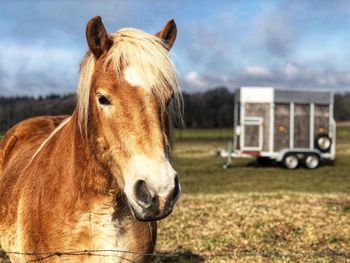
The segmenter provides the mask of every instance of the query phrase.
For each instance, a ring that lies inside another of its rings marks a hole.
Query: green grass
[[[241,192],[282,192],[286,191],[293,192],[326,193],[350,193],[350,178],[349,174],[350,166],[350,129],[343,128],[338,130],[337,143],[337,152],[336,163],[333,165],[324,165],[314,170],[310,170],[302,168],[295,170],[287,170],[278,166],[264,167],[259,167],[256,163],[254,159],[233,159],[233,168],[225,170],[221,167],[225,163],[225,159],[215,156],[214,152],[217,147],[226,147],[226,142],[221,138],[217,139],[207,140],[211,136],[208,130],[192,131],[187,131],[186,139],[178,141],[175,146],[174,157],[175,166],[180,175],[182,187],[184,193],[218,193]],[[196,134],[200,134],[202,139],[197,139],[192,140],[188,139]]]
[[[176,129],[175,132],[175,137],[177,141],[186,140],[214,140],[212,139],[219,140],[229,140],[233,138],[233,128],[220,128],[216,129]],[[337,129],[337,139],[341,139],[350,140],[350,128],[346,128],[342,127]]]
[[[219,140],[228,140],[232,139],[233,135],[233,129],[229,128],[221,128],[219,129],[176,129],[175,132],[175,136],[176,140],[180,141],[183,140],[214,140],[212,139]]]
[[[337,131],[337,139],[343,141],[350,141],[350,128],[338,128]]]

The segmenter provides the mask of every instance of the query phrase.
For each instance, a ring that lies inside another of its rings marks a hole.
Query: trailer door
[[[263,119],[260,117],[245,117],[244,119],[244,123],[242,132],[243,140],[243,145],[242,150],[245,151],[262,151],[263,143]]]

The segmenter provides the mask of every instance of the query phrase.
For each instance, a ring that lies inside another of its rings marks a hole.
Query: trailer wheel
[[[309,169],[314,169],[318,167],[320,162],[320,157],[316,154],[307,154],[304,159],[303,162],[305,167]]]
[[[330,150],[332,143],[332,139],[326,134],[322,134],[318,136],[317,137],[315,141],[316,148],[320,150],[322,152],[328,152]]]
[[[283,158],[282,163],[285,168],[289,169],[293,169],[297,168],[299,164],[299,160],[296,154],[291,153],[287,153]]]

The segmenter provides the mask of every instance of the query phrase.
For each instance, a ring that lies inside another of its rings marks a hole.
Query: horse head
[[[137,219],[146,221],[162,219],[171,213],[172,209],[180,194],[180,186],[178,176],[169,161],[168,110],[168,105],[172,100],[177,104],[181,104],[181,94],[175,69],[170,59],[169,52],[176,38],[177,29],[174,20],[169,20],[161,31],[154,35],[147,34],[139,30],[128,28],[120,30],[115,33],[107,33],[100,17],[95,17],[87,24],[86,33],[89,50],[81,65],[81,73],[78,90],[78,100],[79,122],[82,133],[87,139],[96,158],[112,175],[125,195],[134,215]]]

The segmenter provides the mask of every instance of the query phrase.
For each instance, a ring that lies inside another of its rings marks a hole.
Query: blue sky
[[[96,15],[101,15],[108,32],[112,32],[124,27],[135,27],[150,33],[158,32],[169,18],[174,18],[178,27],[178,38],[172,50],[172,56],[179,73],[183,90],[190,92],[198,92],[219,86],[225,86],[232,90],[243,85],[273,86],[281,88],[302,89],[329,89],[337,91],[350,91],[350,1],[298,1],[253,1],[235,0],[197,1],[115,0],[85,1],[71,0],[32,0],[13,1],[1,0],[0,8],[0,96],[23,95],[34,95],[54,93],[70,93],[75,92],[78,76],[79,63],[87,48],[85,37],[85,27],[90,18]]]

